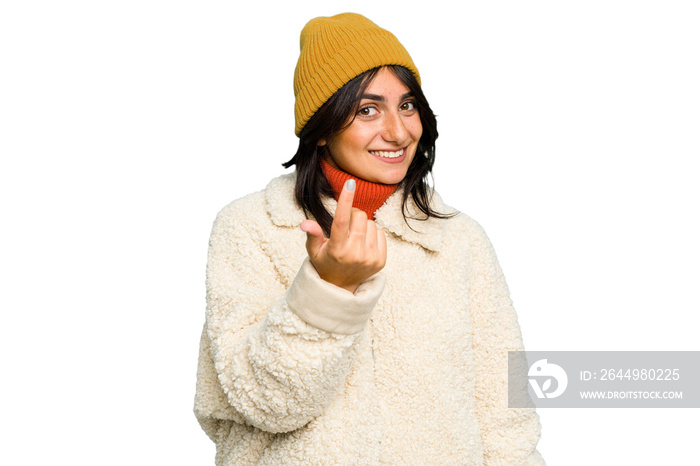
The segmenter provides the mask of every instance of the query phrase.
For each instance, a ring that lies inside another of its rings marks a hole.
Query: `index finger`
[[[335,215],[331,227],[331,238],[335,237],[340,238],[345,238],[348,234],[353,202],[355,193],[355,179],[350,179],[345,184],[339,196]]]

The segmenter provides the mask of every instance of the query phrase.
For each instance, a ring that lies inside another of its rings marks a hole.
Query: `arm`
[[[471,235],[472,267],[470,274],[470,306],[473,322],[473,347],[476,369],[476,402],[486,465],[543,465],[544,461],[536,448],[540,435],[539,419],[534,409],[520,409],[508,408],[508,351],[523,350],[522,338],[516,315],[504,277],[491,244],[481,227],[477,225],[477,234]]]
[[[251,213],[242,207],[240,212],[223,211],[217,218],[211,236],[207,272],[207,318],[201,342],[195,412],[204,430],[215,440],[220,427],[231,421],[254,426],[269,432],[287,432],[301,427],[320,414],[339,391],[353,362],[357,344],[362,336],[361,331],[383,288],[383,277],[378,275],[362,283],[354,294],[322,280],[309,261],[305,261],[289,289],[285,289],[276,268],[259,243],[258,235],[245,219]]]

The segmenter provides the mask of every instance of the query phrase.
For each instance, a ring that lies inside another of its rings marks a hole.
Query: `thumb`
[[[300,225],[301,230],[307,233],[306,249],[309,254],[309,256],[314,257],[326,240],[323,234],[322,228],[320,226],[315,220],[305,220]]]

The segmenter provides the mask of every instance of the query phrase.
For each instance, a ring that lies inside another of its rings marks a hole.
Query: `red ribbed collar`
[[[336,202],[346,181],[352,179],[356,179],[356,187],[353,206],[366,212],[369,219],[373,219],[375,211],[384,204],[389,197],[397,188],[399,184],[389,185],[371,182],[360,179],[332,166],[323,158],[320,165],[333,190]]]

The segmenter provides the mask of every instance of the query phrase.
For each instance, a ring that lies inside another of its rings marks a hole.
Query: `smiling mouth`
[[[406,148],[402,148],[402,149],[395,151],[368,151],[372,154],[379,157],[386,158],[396,158],[401,157],[404,153]]]

